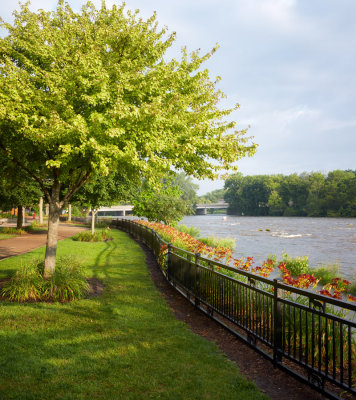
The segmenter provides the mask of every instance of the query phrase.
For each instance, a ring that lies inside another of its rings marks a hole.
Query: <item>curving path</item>
[[[37,232],[33,233],[27,233],[23,235],[14,237],[7,239],[0,240],[0,260],[9,257],[25,253],[45,245],[46,244],[47,232]],[[59,224],[58,240],[61,240],[73,236],[79,232],[88,229],[87,227],[73,226],[71,225]]]

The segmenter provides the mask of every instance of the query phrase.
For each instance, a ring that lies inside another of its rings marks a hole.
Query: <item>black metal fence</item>
[[[344,395],[348,397],[356,394],[356,305],[286,285],[277,279],[264,278],[194,254],[173,246],[163,241],[154,230],[131,220],[120,219],[112,222],[117,227],[128,232],[145,243],[153,252],[160,263],[162,270],[168,281],[199,309],[217,321],[273,362],[275,366],[287,371],[330,398],[337,399]]]

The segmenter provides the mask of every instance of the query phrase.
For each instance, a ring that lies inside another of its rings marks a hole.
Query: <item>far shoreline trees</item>
[[[229,203],[228,213],[236,215],[265,216],[297,216],[320,217],[356,217],[356,171],[348,170],[334,170],[325,175],[318,172],[286,175],[262,175],[244,176],[240,173],[232,175],[225,181],[224,194],[225,201]]]

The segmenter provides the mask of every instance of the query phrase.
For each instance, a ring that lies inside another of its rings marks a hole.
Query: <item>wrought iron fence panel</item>
[[[196,306],[244,340],[269,359],[273,359],[275,365],[290,372],[330,398],[340,398],[333,391],[336,387],[356,395],[356,324],[355,320],[356,306],[339,300],[326,297],[319,294],[286,285],[278,280],[261,277],[235,268],[217,261],[211,260],[170,245],[161,239],[157,233],[144,225],[122,219],[113,221],[114,225],[138,238],[151,248],[168,280]],[[245,337],[240,333],[238,329],[245,333]]]

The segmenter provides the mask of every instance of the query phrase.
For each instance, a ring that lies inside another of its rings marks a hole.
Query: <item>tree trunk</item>
[[[43,224],[43,197],[40,197],[39,208],[39,223],[40,225]]]
[[[92,209],[91,212],[92,212],[91,221],[91,233],[94,234],[95,230],[95,218],[97,211],[96,211]]]
[[[72,216],[72,211],[71,204],[68,204],[68,220],[70,223]]]
[[[48,217],[49,213],[49,204],[46,204],[45,211],[46,216]]]
[[[23,225],[23,208],[20,204],[17,208],[18,209],[17,218],[17,229],[22,229]]]
[[[60,186],[59,182],[53,185],[51,200],[49,204],[48,229],[45,258],[44,275],[44,279],[48,278],[53,275],[55,270],[56,260],[56,254],[58,238],[58,232],[59,218],[62,206],[63,205],[59,202]]]

